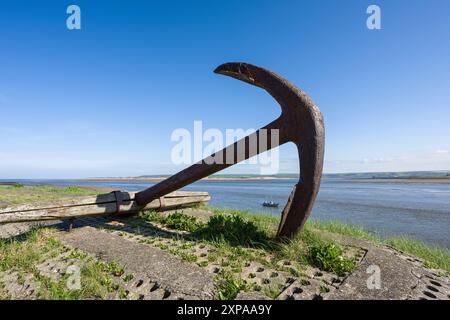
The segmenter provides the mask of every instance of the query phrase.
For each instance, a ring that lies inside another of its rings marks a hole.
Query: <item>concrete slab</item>
[[[334,235],[340,243],[359,247],[364,249],[366,253],[355,271],[346,278],[337,290],[330,292],[330,294],[324,295],[324,299],[349,300],[379,300],[432,299],[450,300],[450,289],[448,277],[440,275],[432,270],[425,268],[419,259],[416,259],[384,246],[378,246],[370,242],[349,237]]]
[[[61,233],[60,240],[64,245],[82,250],[104,260],[118,263],[124,267],[127,273],[133,273],[138,281],[138,285],[146,287],[149,284],[149,293],[156,289],[164,288],[166,297],[171,296],[176,296],[183,299],[211,299],[214,294],[214,283],[213,276],[205,270],[196,265],[185,262],[171,254],[149,245],[138,243],[110,234],[103,232],[91,227],[83,227],[75,229],[69,233]]]
[[[21,235],[30,231],[35,228],[47,226],[54,226],[61,223],[58,221],[54,220],[56,221],[34,222],[16,223],[6,224],[0,225],[0,239],[7,239],[15,237]]]

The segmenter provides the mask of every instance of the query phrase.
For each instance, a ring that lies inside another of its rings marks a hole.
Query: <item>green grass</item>
[[[45,185],[39,186],[25,186],[21,184],[11,186],[0,186],[0,190],[26,191],[54,193],[72,195],[90,195],[97,194],[95,191],[76,186],[60,187],[49,186]]]
[[[19,276],[19,280],[26,274],[31,274],[38,288],[37,295],[37,299],[55,299],[59,300],[72,299],[107,299],[109,294],[119,290],[119,287],[112,279],[123,275],[124,269],[116,263],[108,263],[99,261],[79,250],[65,248],[55,237],[56,230],[48,228],[44,228],[34,230],[19,238],[4,240],[0,240],[0,271],[8,271],[17,272]],[[65,273],[60,280],[55,281],[45,276],[41,275],[37,268],[40,263],[48,259],[56,257],[67,250],[71,250],[68,255],[68,259],[73,259],[73,262],[80,267],[81,283],[81,290],[69,290],[67,287],[67,281],[70,275]],[[7,293],[3,292],[0,285],[0,296],[7,297]]]
[[[271,240],[275,234],[279,221],[279,217],[265,214],[257,214],[246,211],[205,207],[217,215],[205,225],[186,215],[178,213],[165,217],[154,211],[147,211],[141,214],[145,220],[162,223],[174,229],[195,232],[198,240],[220,243],[221,246],[242,246],[267,248],[273,250],[274,244]],[[416,240],[404,237],[395,237],[384,239],[360,227],[336,221],[316,221],[309,220],[298,237],[286,243],[276,243],[277,251],[293,254],[297,249],[304,258],[308,255],[308,248],[317,244],[318,231],[324,231],[371,241],[377,244],[385,244],[411,255],[424,260],[429,267],[438,268],[450,272],[450,253],[448,249],[428,245]],[[85,196],[98,194],[94,191],[75,186],[61,188],[50,186],[24,186],[19,184],[12,186],[0,186],[0,200],[13,204],[50,202],[60,200],[67,196]],[[25,257],[23,261],[28,261],[29,257]],[[223,218],[229,215],[233,218]]]
[[[337,234],[371,241],[376,244],[385,244],[416,257],[423,259],[427,267],[438,268],[450,272],[450,254],[447,249],[429,246],[409,238],[392,238],[384,239],[360,227],[334,221],[308,221],[301,233],[294,238],[278,240],[274,238],[279,222],[279,217],[230,209],[206,208],[214,213],[206,223],[181,212],[177,212],[167,215],[154,211],[146,211],[140,214],[140,219],[165,225],[171,229],[189,231],[189,234],[174,235],[171,240],[158,241],[154,245],[179,256],[185,260],[205,267],[209,262],[220,265],[220,272],[216,277],[218,284],[218,299],[230,299],[235,297],[241,290],[257,290],[239,276],[247,263],[255,261],[273,269],[287,271],[296,277],[301,277],[302,266],[315,266],[322,270],[342,275],[353,270],[356,264],[352,258],[346,258],[346,247],[336,243],[330,235]],[[63,248],[48,229],[30,232],[26,239],[11,241],[0,241],[0,270],[17,270],[34,273],[41,286],[38,296],[45,299],[68,299],[105,298],[112,292],[118,292],[119,296],[126,297],[126,293],[113,282],[114,277],[121,277],[130,281],[130,276],[123,274],[123,269],[118,265],[99,262],[90,258],[80,251],[71,251],[70,258],[85,261],[82,268],[82,290],[68,292],[65,288],[65,276],[57,283],[36,273],[35,266],[46,257],[57,254]],[[59,188],[44,186],[33,187],[15,186],[1,186],[0,191],[0,200],[23,202],[43,202],[68,196],[96,194],[95,192],[77,187]],[[201,259],[192,252],[193,247],[199,245],[214,249]],[[276,297],[280,288],[266,286],[260,289],[269,297]],[[281,267],[279,263],[288,260],[293,264]],[[0,298],[4,297],[0,285]]]
[[[371,233],[363,228],[359,226],[348,224],[338,221],[327,221],[313,220],[309,220],[306,224],[306,228],[308,228],[325,231],[342,235],[354,237],[359,239],[368,240],[377,243],[381,242],[381,238],[375,234]]]
[[[97,195],[97,191],[85,189],[80,187],[72,186],[61,188],[50,186],[30,186],[16,185],[14,186],[0,186],[0,201],[3,201],[12,205],[21,204],[49,203],[59,201],[65,197]]]
[[[299,269],[306,265],[312,265],[324,270],[333,272],[339,275],[351,272],[356,265],[353,260],[344,258],[344,248],[333,243],[316,229],[307,228],[294,239],[279,241],[274,239],[277,222],[273,217],[253,215],[247,212],[243,213],[235,210],[223,210],[215,209],[213,214],[205,224],[200,223],[193,217],[180,213],[176,213],[171,216],[165,217],[160,213],[150,212],[142,213],[141,217],[148,221],[162,223],[176,230],[186,230],[185,222],[199,227],[181,240],[194,243],[208,245],[215,249],[204,257],[207,261],[216,263],[221,267],[221,271],[216,277],[218,284],[218,299],[231,299],[241,290],[248,289],[248,283],[239,276],[246,264],[252,262],[258,262],[268,267],[289,272],[296,277],[300,276]],[[201,266],[209,265],[206,261],[198,262],[197,255],[182,250],[181,245],[175,248],[168,242],[157,245],[161,248],[179,256],[186,261],[195,262]],[[263,293],[269,296],[276,296],[280,290],[277,286],[270,288],[263,286]],[[295,264],[280,268],[279,262],[286,261],[291,261]],[[182,223],[168,224],[172,219],[184,221]]]
[[[144,220],[146,221],[153,222],[158,222],[162,223],[164,222],[164,218],[159,212],[152,210],[147,210],[140,212],[139,217]]]
[[[179,212],[176,212],[171,214],[164,219],[164,223],[170,228],[183,231],[195,232],[196,231],[200,228],[202,227],[202,223],[199,222],[196,218]]]
[[[396,249],[409,254],[416,257],[424,260],[427,267],[432,268],[439,268],[444,270],[450,273],[450,253],[448,249],[437,247],[431,247],[427,245],[422,242],[406,237],[392,237],[385,240],[384,243]]]
[[[213,208],[208,208],[211,212],[217,215],[237,215],[241,217],[246,220],[248,220],[255,224],[258,228],[260,230],[266,233],[270,237],[274,237],[276,229],[279,223],[279,217],[273,215],[269,215],[264,213],[256,213],[248,211],[244,211],[235,209],[223,208],[217,208],[211,207]]]
[[[70,186],[62,188],[55,187],[49,186],[36,186],[34,187],[30,187],[32,190],[37,191],[52,193],[66,194],[69,195],[91,195],[96,194],[96,192],[76,186]]]
[[[280,218],[264,214],[259,214],[231,209],[226,209],[212,208],[211,211],[219,215],[241,216],[243,220],[252,222],[257,229],[256,238],[246,240],[243,244],[252,244],[252,242],[262,242],[268,244],[271,249],[281,258],[296,257],[296,260],[304,264],[306,259],[311,262],[311,250],[318,246],[322,246],[327,243],[335,243],[327,237],[327,233],[333,233],[370,241],[375,244],[383,244],[405,253],[423,260],[426,267],[441,269],[450,273],[450,252],[448,249],[436,246],[431,246],[420,241],[405,237],[392,237],[384,238],[367,230],[360,226],[348,224],[337,221],[326,221],[312,220],[308,221],[300,234],[293,239],[278,243],[274,246],[270,239],[274,235]],[[350,271],[352,263],[348,262],[348,268]],[[263,233],[262,237],[259,232]]]
[[[33,269],[36,264],[43,260],[45,253],[49,255],[56,252],[57,253],[61,247],[58,241],[52,238],[53,231],[48,229],[37,229],[32,231],[25,236],[17,239],[7,240],[0,240],[0,271],[4,271],[14,269],[18,269],[27,271]]]
[[[218,300],[234,300],[240,291],[245,291],[250,289],[249,285],[242,279],[231,272],[226,272],[222,271],[216,276],[217,283],[216,290],[217,288],[217,293],[215,298]]]
[[[260,229],[253,221],[248,220],[241,216],[236,214],[214,214],[203,228],[198,229],[194,236],[205,240],[216,241],[222,241],[232,246],[268,247],[272,244],[269,236],[265,231]]]
[[[113,276],[117,276],[116,271],[119,267],[115,263],[110,264],[92,259],[88,259],[83,262],[80,272],[81,276],[81,289],[77,290],[69,290],[67,287],[67,282],[70,275],[66,274],[58,281],[54,281],[46,277],[35,275],[39,282],[38,299],[55,300],[74,300],[97,299],[107,299],[111,293],[118,292],[121,287],[113,280]]]
[[[324,244],[316,246],[310,248],[309,253],[309,259],[312,265],[313,265],[324,271],[331,271],[340,276],[342,276],[353,271],[356,266],[356,263],[354,259],[348,259],[343,257],[343,252],[341,247],[335,244]]]
[[[159,212],[151,210],[147,210],[140,213],[139,217],[146,221],[159,223],[163,224],[172,229],[176,230],[194,232],[204,225],[194,217],[185,214],[181,212],[177,212],[172,213],[167,216],[164,216]]]
[[[447,272],[450,272],[450,251],[443,247],[428,245],[421,241],[404,236],[382,238],[381,236],[370,232],[359,226],[351,225],[336,221],[316,221],[308,221],[305,228],[315,229],[334,233],[370,241],[375,244],[382,244],[387,245],[397,250],[405,253],[417,258],[424,260],[425,267],[441,269]]]

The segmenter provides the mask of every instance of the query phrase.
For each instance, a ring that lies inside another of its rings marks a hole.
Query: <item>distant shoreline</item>
[[[283,177],[208,177],[200,180],[204,181],[259,181],[264,180],[262,181],[273,180],[294,180],[299,178]],[[89,178],[76,179],[74,180],[87,181],[160,181],[164,180],[170,176],[162,176],[160,177],[111,177]]]
[[[412,183],[410,184],[418,183],[450,184],[450,177],[385,177],[369,178],[347,177],[324,177],[324,179],[333,180],[333,179],[345,181],[372,183]],[[299,178],[293,177],[269,177],[208,177],[200,180],[205,181],[281,181],[296,180]],[[154,177],[106,177],[90,178],[74,179],[81,181],[130,181],[159,182],[169,177],[167,176],[156,176]]]
[[[397,178],[393,177],[395,178],[375,178],[371,179],[367,178],[357,178],[349,179],[355,182],[362,182],[385,183],[412,183],[410,184],[418,183],[422,183],[445,184],[450,184],[450,177],[435,178],[422,177],[424,178],[418,177],[404,178],[406,177]]]

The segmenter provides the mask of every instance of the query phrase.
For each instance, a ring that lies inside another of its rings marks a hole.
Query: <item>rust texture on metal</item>
[[[245,63],[226,63],[216,68],[215,73],[229,76],[264,89],[279,103],[282,111],[280,117],[250,135],[218,152],[187,168],[159,183],[136,194],[136,200],[138,205],[142,206],[169,193],[224,169],[258,154],[288,142],[292,142],[297,145],[300,164],[300,179],[294,187],[283,211],[277,234],[280,237],[290,237],[296,234],[302,227],[310,215],[320,186],[323,165],[325,136],[323,118],[319,109],[309,97],[301,90],[275,73],[260,67]],[[234,161],[215,162],[219,154],[222,159],[228,159],[227,154],[232,156]],[[272,129],[278,129],[278,143],[272,139]],[[245,154],[241,155],[237,152],[241,145],[245,145]],[[257,141],[256,148],[250,146],[250,141]],[[264,139],[268,143],[259,143]]]

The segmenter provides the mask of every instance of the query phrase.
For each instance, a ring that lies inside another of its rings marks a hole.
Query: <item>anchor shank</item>
[[[144,206],[148,203],[164,195],[225,169],[233,165],[246,160],[256,155],[269,150],[286,142],[283,136],[278,136],[278,131],[271,131],[278,127],[279,118],[264,127],[232,144],[218,152],[217,152],[153,186],[137,193],[135,199],[139,205]]]

